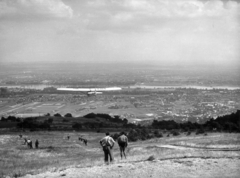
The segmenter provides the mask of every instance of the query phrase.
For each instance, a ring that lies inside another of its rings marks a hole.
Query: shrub
[[[117,139],[120,135],[118,133],[114,133],[116,134],[110,136],[116,141]]]
[[[163,137],[163,134],[157,130],[155,130],[153,134],[154,134],[155,137],[159,138]]]
[[[71,113],[67,113],[66,115],[65,113],[65,117],[72,117],[72,114]]]
[[[139,135],[137,131],[133,129],[131,130],[130,131],[128,135],[129,142],[130,141],[137,141],[139,139]]]
[[[84,116],[82,117],[87,118],[96,118],[96,114],[92,113],[90,113]]]
[[[188,131],[186,135],[188,136],[191,135],[191,131]]]
[[[69,122],[69,120],[65,119],[63,119],[62,122]]]
[[[78,123],[74,123],[72,126],[73,129],[81,129],[83,127],[82,124]]]
[[[175,131],[173,131],[170,133],[174,136],[177,136],[181,134],[179,132],[174,130]]]
[[[52,122],[53,124],[53,119],[52,118],[48,118],[47,122],[51,124]]]
[[[61,114],[57,113],[53,115],[56,117],[62,117]]]
[[[206,132],[202,129],[198,129],[196,132],[196,135],[200,134],[204,134]]]
[[[151,135],[149,130],[145,128],[141,128],[143,129],[137,129],[138,132],[140,136],[141,141],[142,140],[150,139],[154,136]]]
[[[13,178],[16,178],[24,176],[23,175],[20,171],[18,172],[13,174]]]

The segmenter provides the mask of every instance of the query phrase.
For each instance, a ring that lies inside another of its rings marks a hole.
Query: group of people
[[[109,164],[109,161],[112,162],[114,161],[114,159],[113,155],[112,150],[115,144],[115,142],[113,138],[111,137],[109,132],[107,132],[105,137],[100,140],[100,145],[102,146],[104,154],[104,160],[106,164]],[[126,160],[126,157],[125,150],[128,145],[128,139],[125,133],[123,132],[121,132],[119,137],[118,137],[116,142],[118,143],[120,150],[120,154],[122,160],[123,157],[124,156]]]
[[[112,150],[115,144],[115,142],[113,138],[111,137],[109,132],[107,132],[105,137],[100,140],[100,145],[102,146],[104,154],[104,160],[107,165],[110,162],[108,161],[113,162],[114,160],[114,159],[113,155]],[[119,137],[118,137],[116,141],[118,143],[120,150],[120,155],[122,160],[123,156],[124,156],[126,160],[126,155],[125,150],[128,145],[128,138],[124,132],[121,132]],[[28,148],[32,149],[33,147],[33,145],[32,140],[25,138],[24,137],[25,143],[24,141],[24,145],[27,144]],[[79,140],[84,142],[85,145],[87,145],[87,139],[86,139],[79,137]],[[37,150],[39,146],[39,142],[38,139],[36,139],[35,143],[35,147]],[[70,136],[66,137],[69,139],[70,139]],[[22,135],[18,135],[20,136],[21,139],[22,137]]]
[[[81,137],[79,137],[78,140],[81,141],[87,146],[88,140]],[[70,136],[67,136],[67,140],[71,139],[70,138]]]
[[[33,148],[33,145],[32,140],[25,138],[24,137],[24,142],[25,140],[24,145],[28,145],[26,146],[31,149]],[[35,147],[37,150],[39,146],[39,142],[38,139],[36,139],[35,143]]]
[[[87,147],[87,141],[88,143],[87,139],[86,139],[79,137],[79,141],[83,141],[83,142]]]

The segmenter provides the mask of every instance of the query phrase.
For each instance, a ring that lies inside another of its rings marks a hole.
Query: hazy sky
[[[190,64],[199,65],[204,64],[211,65],[224,64],[240,65],[240,2],[237,0],[125,0],[0,0],[0,62],[7,61],[23,61],[27,62],[42,61],[58,61],[119,62],[135,62],[142,61],[155,64]]]

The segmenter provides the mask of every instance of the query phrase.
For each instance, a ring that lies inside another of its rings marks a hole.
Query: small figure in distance
[[[24,138],[24,142],[23,145],[26,145],[27,144],[27,140],[28,139]]]
[[[27,141],[27,145],[30,149],[34,148],[32,146],[32,142],[29,138]]]
[[[70,136],[67,136],[68,141],[70,138]]]
[[[125,150],[128,145],[128,139],[125,133],[126,132],[121,132],[120,135],[117,140],[120,150],[120,155],[122,160],[123,154],[126,160],[126,157]]]
[[[38,139],[36,139],[35,144],[35,148],[38,149],[39,143]]]
[[[84,144],[87,146],[87,141],[88,143],[87,139],[83,139]]]
[[[104,153],[104,160],[106,164],[109,164],[109,158],[111,163],[112,162],[114,161],[114,160],[112,152],[112,149],[115,143],[115,142],[112,137],[111,138],[109,132],[107,132],[105,137],[100,140],[100,145],[102,146]]]

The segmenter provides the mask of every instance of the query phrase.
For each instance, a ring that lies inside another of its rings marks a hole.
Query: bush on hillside
[[[240,131],[239,127],[235,124],[230,122],[226,122],[224,125],[224,130],[226,130],[230,132],[230,133],[234,131]]]
[[[153,133],[155,137],[159,138],[163,137],[163,135],[160,131],[159,133],[159,130],[155,130]]]
[[[82,124],[78,123],[74,123],[72,126],[73,129],[81,129],[82,128]]]
[[[53,122],[53,119],[52,118],[48,118],[47,122],[50,124],[54,123]]]
[[[116,141],[120,135],[121,134],[116,133],[110,136]]]
[[[69,122],[69,120],[65,119],[63,119],[62,122]]]
[[[175,130],[174,130],[170,133],[174,136],[177,136],[181,134],[177,131]]]
[[[57,113],[53,115],[56,117],[62,117],[61,114]]]
[[[204,134],[206,132],[202,129],[203,128],[199,129],[196,131],[196,135],[200,134]]]
[[[72,117],[72,114],[71,113],[67,113],[67,115],[66,113],[64,117]]]
[[[186,135],[188,136],[191,135],[191,131],[188,131]]]
[[[87,118],[96,118],[96,114],[92,113],[90,113],[84,116],[82,117]]]
[[[129,141],[133,141],[133,142],[138,140],[139,138],[138,132],[134,129],[131,129],[128,135],[128,137]]]
[[[143,129],[138,128],[140,129],[133,129],[129,132],[128,136],[129,140],[130,141],[145,140],[150,139],[154,137],[155,137],[154,132],[152,135],[151,131],[146,128],[141,128]],[[160,137],[160,133],[158,136]]]
[[[137,129],[138,132],[140,136],[141,141],[142,140],[146,140],[152,138],[150,134],[149,133],[148,129],[144,128],[142,129]]]

